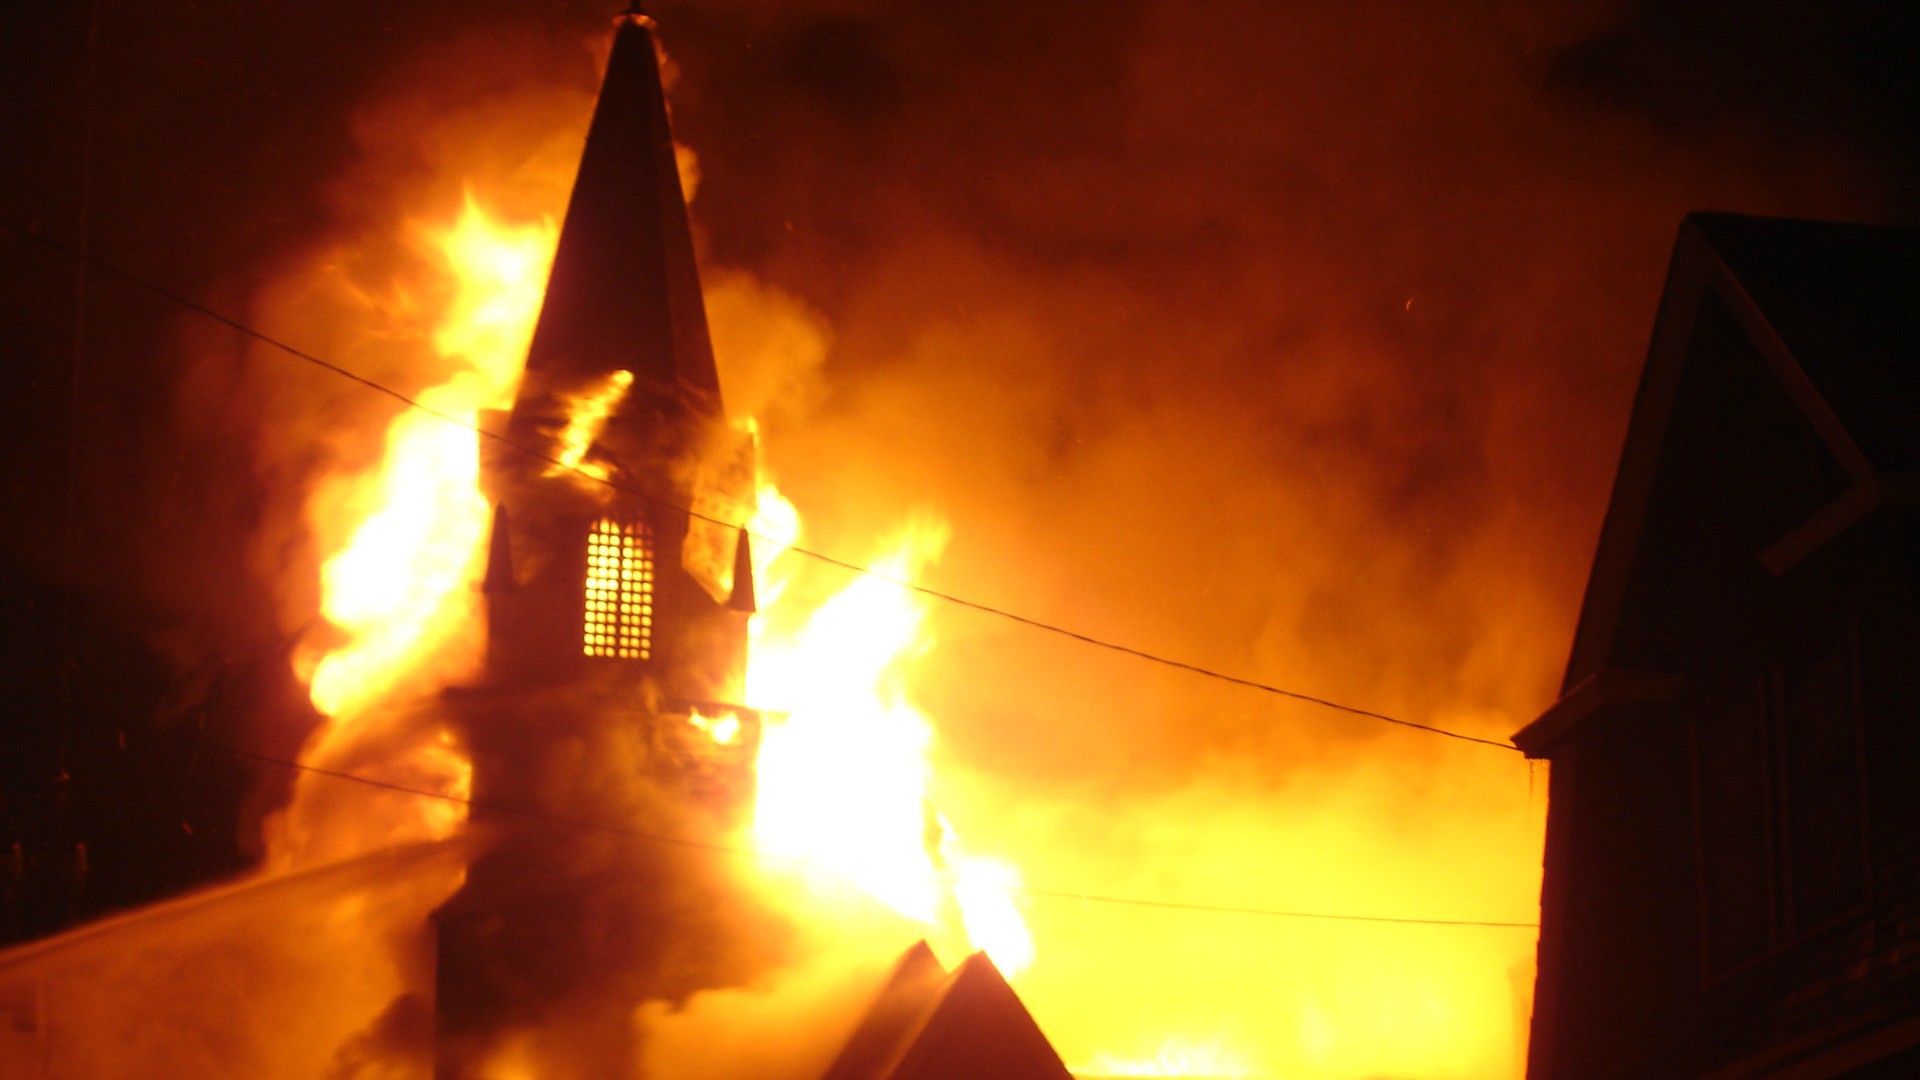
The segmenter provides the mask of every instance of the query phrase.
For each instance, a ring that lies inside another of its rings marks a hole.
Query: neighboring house
[[[1920,236],[1912,231],[1700,214],[1682,224],[1559,702],[1513,739],[1528,756],[1552,761],[1538,973],[1528,1074],[1531,1080],[1637,1077],[1884,1077],[1920,1075],[1920,609]]]

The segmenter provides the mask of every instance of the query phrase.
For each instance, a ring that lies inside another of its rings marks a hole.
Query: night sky
[[[828,551],[864,559],[883,508],[925,502],[953,520],[956,541],[934,584],[1091,633],[1363,706],[1507,734],[1553,698],[1676,225],[1693,208],[1911,224],[1920,169],[1920,15],[1896,3],[1059,3],[885,4],[863,0],[664,2],[652,6],[680,79],[671,93],[679,136],[699,154],[702,180],[693,208],[705,267],[744,271],[802,303],[832,335],[802,398],[769,418],[769,454]],[[290,485],[313,475],[328,451],[257,453],[267,429],[290,416],[229,330],[14,231],[76,247],[244,322],[259,316],[255,289],[325,238],[363,227],[354,194],[427,165],[380,150],[379,118],[549,82],[589,93],[607,4],[160,3],[15,5],[0,31],[7,169],[0,170],[6,405],[0,425],[0,844],[17,840],[41,870],[8,937],[231,873],[258,855],[257,816],[283,794],[287,777],[191,740],[291,754],[313,722],[287,660],[304,626],[265,551]],[[1227,761],[1277,790],[1301,769],[1361,760],[1392,735],[1313,713],[1267,724],[1269,704],[1067,651],[1029,650],[1004,628],[958,618],[940,631],[952,668],[924,680],[956,762],[1049,803],[1182,788]],[[76,841],[89,847],[88,890],[73,909],[57,887]]]

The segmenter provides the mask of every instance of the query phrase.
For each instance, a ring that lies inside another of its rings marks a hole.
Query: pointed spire
[[[654,25],[635,2],[620,19],[561,234],[545,299],[530,347],[527,371],[545,373],[563,384],[626,369],[636,376],[636,393],[690,391],[698,404],[718,412],[718,385],[683,195],[650,26]]]
[[[514,591],[517,582],[514,573],[507,509],[504,504],[496,504],[494,512],[489,543],[488,559],[482,584],[482,593],[497,594]]]
[[[757,612],[757,604],[750,539],[750,535],[744,525],[739,528],[735,554],[732,591],[728,599],[728,608],[733,611],[749,614]]]

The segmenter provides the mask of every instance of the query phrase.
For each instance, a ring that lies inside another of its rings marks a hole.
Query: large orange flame
[[[756,623],[748,700],[785,718],[768,726],[762,741],[753,838],[760,849],[842,875],[898,913],[927,928],[936,940],[957,938],[987,950],[1004,972],[1017,973],[1033,960],[1032,940],[1009,898],[1020,877],[1010,866],[964,853],[952,829],[930,802],[928,754],[934,726],[905,693],[903,666],[933,646],[923,624],[928,601],[901,586],[941,553],[949,538],[944,524],[924,519],[911,523],[884,548],[872,575],[859,577],[809,612],[791,612],[777,605]],[[789,504],[771,492],[760,500],[777,511]],[[957,927],[946,913],[957,907]]]
[[[765,587],[751,667],[750,700],[787,715],[762,741],[753,843],[775,857],[797,857],[838,874],[945,942],[986,947],[1005,971],[1020,971],[1032,958],[1031,938],[1008,897],[1019,877],[1011,867],[966,852],[927,797],[931,723],[905,698],[898,669],[905,659],[929,647],[923,631],[924,601],[885,578],[909,579],[945,547],[945,526],[923,523],[907,529],[878,566],[881,576],[863,577],[808,612],[786,610],[778,571]],[[346,640],[314,661],[309,690],[317,708],[332,719],[308,752],[318,762],[361,736],[382,703],[415,686],[419,673],[459,670],[448,658],[478,619],[475,593],[490,510],[478,490],[477,426],[480,410],[511,405],[557,235],[550,222],[526,225],[501,222],[471,192],[451,225],[414,227],[451,289],[428,335],[441,361],[455,365],[451,377],[417,395],[427,410],[406,410],[393,420],[380,466],[348,481],[353,492],[328,498],[329,507],[352,505],[363,515],[342,548],[324,563],[322,614]],[[588,451],[632,380],[621,371],[573,400],[557,471],[606,476]],[[451,754],[445,735],[419,748],[410,775],[438,773],[457,797],[470,786],[470,768]],[[464,820],[457,803],[438,802],[405,826],[384,825],[378,839],[445,835]],[[768,484],[752,528],[791,545],[799,530],[798,512]],[[758,559],[767,568],[786,548],[774,543]]]
[[[377,469],[352,481],[358,489],[349,499],[363,514],[347,545],[324,564],[322,615],[348,639],[319,658],[309,681],[314,705],[334,718],[363,709],[444,647],[448,637],[473,616],[469,586],[476,580],[479,547],[487,527],[488,509],[478,490],[478,447],[474,431],[481,409],[507,407],[520,373],[557,234],[551,223],[514,226],[495,221],[470,194],[455,222],[415,227],[427,255],[439,264],[451,288],[450,298],[429,333],[439,359],[457,365],[451,378],[418,394],[423,410],[405,410],[396,417],[387,435],[387,453]]]
[[[606,422],[632,385],[634,377],[630,371],[621,370],[612,373],[598,384],[569,402],[569,419],[560,437],[561,451],[545,472],[550,476],[573,475],[594,481],[605,481],[610,475],[605,463],[588,459],[589,452],[604,428]]]
[[[330,478],[317,489],[312,505],[317,534],[345,535],[344,544],[323,562],[321,612],[328,630],[296,662],[308,672],[310,700],[327,719],[302,755],[306,763],[335,768],[362,743],[398,725],[390,707],[471,665],[478,642],[477,582],[490,510],[480,493],[477,427],[481,410],[509,405],[520,374],[558,232],[550,220],[515,224],[500,221],[469,192],[458,210],[437,220],[429,215],[404,226],[435,288],[366,299],[371,307],[410,313],[423,324],[413,328],[424,344],[421,366],[450,373],[414,397],[423,408],[400,410],[387,430],[384,457],[368,471]],[[343,813],[328,797],[307,794],[319,780],[302,776],[293,805],[280,819],[270,856],[282,869],[369,851],[400,841],[448,837],[464,823],[472,769],[443,726],[388,752],[381,778],[445,793],[449,800],[383,800],[381,813]],[[341,515],[355,519],[351,529],[339,529]]]

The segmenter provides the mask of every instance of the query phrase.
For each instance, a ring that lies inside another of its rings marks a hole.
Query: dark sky
[[[770,431],[770,452],[828,548],[861,559],[879,506],[926,500],[954,519],[956,540],[941,586],[1141,645],[1373,707],[1432,713],[1483,707],[1488,731],[1525,722],[1557,678],[1673,231],[1690,208],[1907,223],[1913,220],[1920,16],[1896,3],[1060,3],[886,4],[859,0],[655,4],[676,66],[675,120],[705,177],[694,210],[708,266],[743,270],[807,304],[834,333],[813,403]],[[257,284],[320,238],[355,225],[341,185],[368,182],[355,118],[382,101],[478,98],[540,80],[591,88],[586,42],[614,11],[608,4],[118,3],[13,5],[0,32],[8,168],[0,174],[6,371],[0,554],[5,583],[7,827],[31,843],[60,845],[88,832],[110,894],[132,897],[232,865],[248,831],[234,807],[260,776],[141,742],[151,731],[197,723],[284,753],[303,730],[285,655],[295,632],[262,579],[258,537],[271,511],[253,451],[264,423],[248,378],[205,359],[240,354],[227,331],[10,231],[23,227],[246,319]],[[942,631],[968,675],[927,678],[960,761],[1045,786],[1076,764],[1062,791],[1185,783],[1165,765],[1300,749],[1294,737],[1247,733],[1244,701],[1195,726],[1170,719],[1186,688],[1155,681],[1125,715],[1096,686],[1106,669],[1045,680],[990,630],[958,621]],[[1005,723],[1069,707],[1101,716],[1102,739],[1071,723],[1004,750]],[[74,773],[81,825],[50,810],[61,760]],[[981,700],[972,671],[1019,690]],[[1342,747],[1376,737],[1314,731]]]

